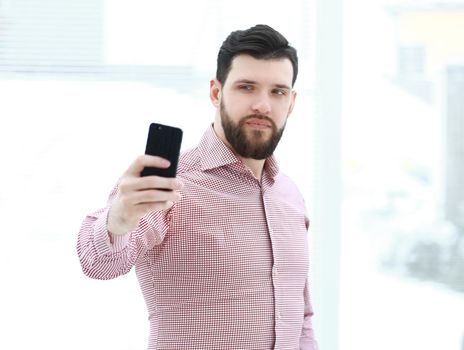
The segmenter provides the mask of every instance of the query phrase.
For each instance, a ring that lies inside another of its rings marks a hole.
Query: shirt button
[[[279,311],[277,315],[278,320],[281,320],[282,316],[281,312]]]

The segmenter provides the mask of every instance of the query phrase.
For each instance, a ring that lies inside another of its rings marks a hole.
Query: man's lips
[[[253,127],[261,129],[272,128],[272,123],[264,119],[253,118],[249,118],[251,119],[246,120],[246,124],[252,127]]]

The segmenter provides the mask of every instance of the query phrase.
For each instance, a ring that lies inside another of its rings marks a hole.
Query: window
[[[464,323],[464,263],[464,226],[461,218],[464,196],[462,181],[464,122],[462,71],[464,66],[464,45],[459,37],[464,27],[464,2],[425,1],[372,3],[351,0],[345,2],[343,115],[342,119],[343,219],[341,227],[342,246],[340,304],[340,349],[463,349]]]

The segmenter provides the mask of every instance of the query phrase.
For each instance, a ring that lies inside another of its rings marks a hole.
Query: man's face
[[[266,60],[256,59],[248,55],[239,55],[233,59],[231,69],[224,85],[219,88],[218,99],[221,127],[224,136],[231,147],[241,156],[245,158],[264,159],[272,155],[283,133],[287,119],[293,108],[295,93],[291,88],[293,73],[293,69],[289,59],[278,59]]]
[[[220,105],[221,121],[225,136],[227,140],[234,150],[241,156],[245,158],[264,159],[272,155],[283,133],[285,125],[279,129],[277,127],[273,120],[266,116],[256,114],[248,115],[242,118],[236,123],[228,113],[225,106],[224,99],[222,99]],[[255,123],[258,125],[249,127],[249,123]],[[270,129],[271,133],[265,133],[262,129],[266,130]]]

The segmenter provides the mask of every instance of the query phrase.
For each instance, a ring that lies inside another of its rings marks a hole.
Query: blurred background
[[[104,206],[114,184],[133,159],[144,150],[149,123],[160,122],[184,128],[184,149],[193,148],[214,117],[214,109],[209,100],[209,80],[214,77],[218,47],[231,31],[266,22],[285,35],[298,51],[301,70],[295,87],[299,96],[277,154],[282,170],[293,178],[305,196],[310,218],[310,275],[315,329],[321,350],[464,349],[464,1],[422,0],[409,1],[325,0],[249,1],[201,0],[195,1],[103,0],[0,0],[0,207],[1,229],[0,349],[146,349],[149,326],[145,306],[134,272],[112,281],[93,281],[82,274],[76,252],[77,232],[86,214]]]

